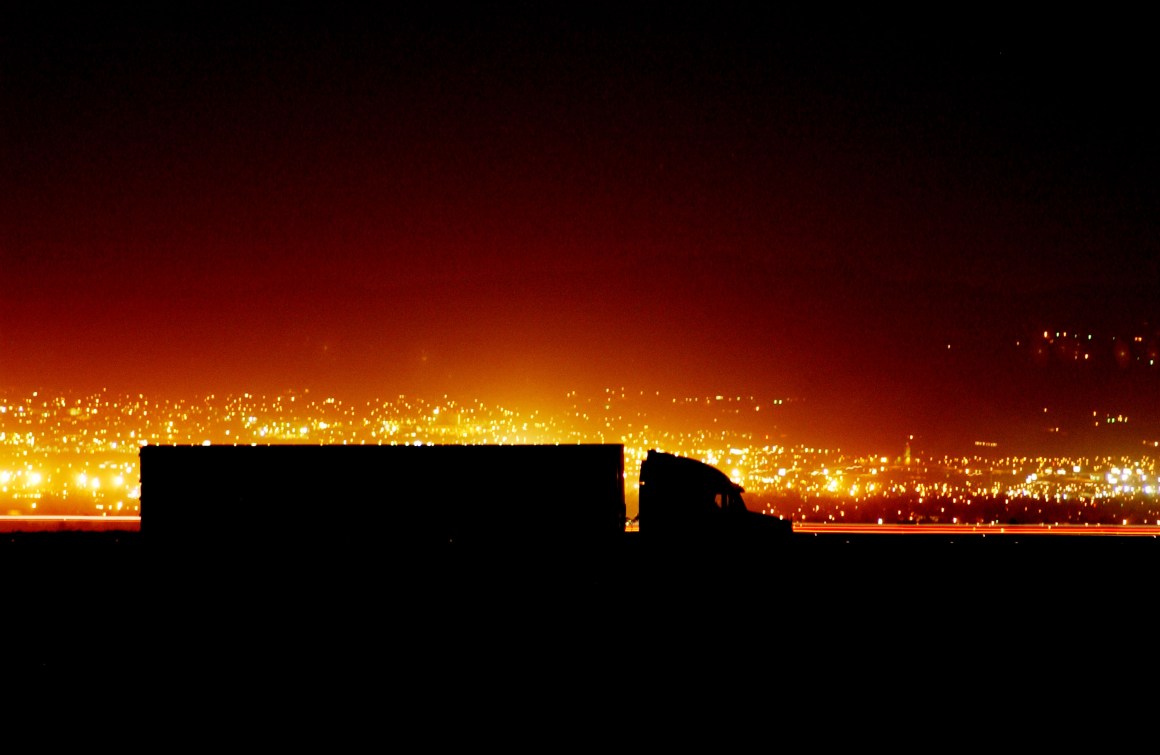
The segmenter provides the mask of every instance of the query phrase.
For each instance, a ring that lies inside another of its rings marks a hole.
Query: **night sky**
[[[912,433],[938,451],[993,439],[1014,450],[1046,442],[1049,426],[1077,434],[1096,413],[1130,415],[1145,436],[1157,425],[1160,365],[1148,370],[1147,349],[1159,332],[1155,120],[1156,52],[1139,18],[1016,18],[975,9],[976,16],[781,15],[744,4],[717,3],[680,10],[661,4],[586,6],[583,13],[509,4],[393,14],[278,9],[215,17],[192,13],[26,16],[4,11],[0,35],[0,389],[130,391],[172,396],[307,389],[353,401],[403,394],[481,399],[549,411],[606,386],[669,394],[794,398],[795,413],[776,420],[803,440],[847,447],[897,446]],[[1092,335],[1085,364],[1054,333]],[[1113,337],[1141,352],[1117,362]]]

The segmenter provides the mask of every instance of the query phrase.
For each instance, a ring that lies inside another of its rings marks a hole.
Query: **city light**
[[[137,451],[143,445],[263,445],[289,443],[360,445],[499,444],[619,442],[625,446],[625,485],[630,519],[636,513],[638,467],[649,449],[664,450],[717,465],[744,489],[751,508],[796,521],[983,523],[990,521],[1060,523],[1150,523],[1160,517],[1154,459],[1114,457],[1054,458],[983,456],[929,458],[912,449],[914,436],[902,438],[898,449],[862,456],[791,442],[770,443],[751,432],[730,429],[727,420],[745,413],[776,419],[778,399],[724,396],[664,398],[656,405],[689,409],[703,430],[673,430],[630,392],[612,389],[588,399],[571,393],[572,408],[559,414],[525,413],[475,400],[461,401],[445,395],[434,401],[409,396],[350,405],[332,397],[316,402],[308,394],[216,396],[184,401],[151,400],[140,394],[116,396],[103,392],[86,396],[0,396],[0,490],[6,512],[89,515],[99,512],[138,510],[141,491]]]

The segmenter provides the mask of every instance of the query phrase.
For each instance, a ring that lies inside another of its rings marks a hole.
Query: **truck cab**
[[[638,521],[641,535],[647,539],[717,541],[730,543],[749,542],[765,542],[772,538],[787,536],[793,531],[790,521],[748,510],[743,498],[744,489],[719,470],[700,461],[651,449],[641,465]]]

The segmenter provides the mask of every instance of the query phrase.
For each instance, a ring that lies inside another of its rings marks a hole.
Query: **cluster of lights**
[[[912,458],[908,446],[895,456],[850,457],[837,449],[759,443],[754,435],[708,419],[756,416],[784,404],[786,400],[720,395],[674,399],[651,396],[652,405],[698,412],[699,430],[664,429],[665,420],[638,407],[639,395],[612,389],[583,401],[573,392],[571,409],[555,417],[451,399],[428,401],[405,396],[353,406],[335,399],[289,394],[270,398],[248,394],[171,402],[150,400],[142,396],[28,397],[15,401],[0,398],[0,492],[12,512],[53,505],[86,512],[136,511],[140,495],[137,451],[145,444],[242,444],[309,443],[327,444],[538,443],[612,442],[625,445],[627,494],[631,513],[638,491],[634,471],[652,447],[698,459],[720,468],[765,510],[790,519],[835,521],[865,518],[884,502],[896,501],[893,516],[911,516],[925,506],[928,514],[964,517],[963,507],[993,508],[996,502],[1012,502],[1022,511],[1032,503],[1074,502],[1083,505],[1115,499],[1156,499],[1160,484],[1150,459],[1050,459]]]

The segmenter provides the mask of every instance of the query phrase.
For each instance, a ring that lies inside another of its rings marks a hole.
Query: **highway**
[[[1138,537],[1160,537],[1160,525],[1070,525],[1048,524],[992,524],[970,525],[914,524],[842,524],[802,523],[794,522],[793,527],[794,534],[907,535],[1012,535],[1023,536],[1032,535],[1077,536],[1088,535]]]
[[[1088,525],[1042,524],[904,524],[893,523],[873,524],[854,524],[795,522],[793,528],[794,533],[828,535],[1009,535],[1025,536],[1030,535],[1077,536],[1090,535],[1159,538],[1160,525]],[[140,531],[140,516],[62,515],[0,515],[0,532],[41,531]],[[627,531],[639,530],[634,524],[629,524]]]
[[[0,515],[0,532],[84,531],[140,531],[140,516],[65,515]]]

